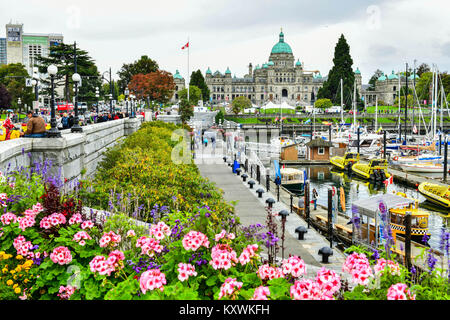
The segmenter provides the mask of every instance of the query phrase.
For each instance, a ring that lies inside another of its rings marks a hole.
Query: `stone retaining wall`
[[[52,169],[53,173],[58,173],[60,169],[62,178],[69,181],[80,178],[82,171],[85,171],[83,177],[90,176],[94,174],[98,164],[103,159],[103,154],[107,149],[112,147],[119,142],[125,137],[138,130],[143,120],[143,116],[137,116],[137,118],[131,119],[121,119],[82,127],[83,133],[71,133],[70,130],[61,130],[62,138],[22,138],[0,142],[0,171],[5,172],[9,166],[10,171],[20,167],[33,166],[37,163],[43,163],[46,159],[52,161]]]

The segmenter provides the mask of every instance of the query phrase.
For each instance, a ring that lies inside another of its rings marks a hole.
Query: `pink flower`
[[[25,237],[21,235],[20,235],[14,239],[13,244],[13,245],[17,252],[17,254],[28,257],[30,255],[30,251],[33,246],[31,242],[30,241],[26,241]]]
[[[352,281],[356,284],[364,285],[364,286],[368,284],[370,279],[373,275],[372,271],[370,267],[370,264],[365,254],[359,254],[355,252],[346,258],[342,270],[348,272],[352,275]]]
[[[49,229],[52,227],[57,226],[61,224],[65,224],[66,223],[66,219],[64,215],[60,213],[54,213],[50,215],[43,218],[40,223],[40,227],[45,229]]]
[[[234,233],[227,233],[226,230],[222,229],[220,233],[215,235],[215,241],[217,242],[221,239],[226,238],[230,240],[233,240],[235,237]]]
[[[63,286],[60,286],[59,293],[56,295],[59,296],[62,300],[66,300],[70,299],[71,295],[73,294],[76,289],[76,288],[69,285],[67,287]]]
[[[396,283],[398,284],[391,285],[391,286],[388,290],[387,295],[387,299],[390,300],[415,300],[415,295],[412,295],[406,284],[400,283]]]
[[[316,277],[315,280],[324,294],[330,297],[330,298],[333,297],[334,293],[338,292],[341,286],[340,277],[334,271],[327,269],[323,266],[318,272]]]
[[[115,270],[114,266],[111,265],[104,256],[97,256],[92,259],[90,263],[89,262],[91,272],[95,273],[96,272],[97,272],[101,275],[108,275],[108,276]]]
[[[158,289],[161,291],[165,290],[164,289],[163,285],[166,284],[165,274],[161,273],[159,269],[152,269],[143,273],[140,278],[140,287],[141,291],[145,294],[148,291],[155,290],[153,289]]]
[[[39,202],[37,203],[34,205],[33,204],[32,210],[37,214],[43,211],[44,209],[42,205]]]
[[[142,236],[137,240],[136,247],[140,247],[142,251],[141,250],[141,254],[146,254],[151,257],[153,256],[155,252],[159,253],[162,252],[163,247],[159,244],[159,240],[153,238],[145,237],[147,236]]]
[[[178,274],[178,279],[182,282],[188,279],[190,275],[191,276],[197,276],[197,272],[195,270],[195,266],[191,265],[192,264],[179,263],[178,266],[178,270],[179,276]]]
[[[258,268],[257,274],[260,279],[263,280],[271,280],[277,278],[283,278],[284,274],[282,268],[278,268],[272,267],[267,264],[264,264]]]
[[[129,237],[135,237],[136,235],[135,231],[131,229],[131,230],[128,231],[126,236]]]
[[[399,264],[390,260],[387,260],[383,258],[381,258],[377,260],[377,264],[374,266],[374,270],[376,275],[382,275],[386,269],[389,273],[393,275],[400,275],[400,269]]]
[[[162,240],[163,239],[171,234],[171,230],[170,227],[163,222],[159,222],[159,223],[155,225],[151,225],[150,230],[150,235],[154,237],[158,240]]]
[[[296,256],[292,256],[287,259],[284,259],[282,263],[282,267],[283,273],[286,275],[291,273],[292,277],[297,278],[306,273],[306,266],[303,260],[300,258]]]
[[[106,233],[105,232],[100,240],[100,247],[106,247],[109,245],[111,245],[113,247],[117,246],[120,241],[121,241],[121,236],[117,234],[116,235],[113,231],[109,231],[111,232]]]
[[[73,241],[77,242],[81,245],[83,246],[85,245],[85,241],[83,240],[90,240],[92,239],[90,235],[85,231],[80,231],[76,233],[73,238]]]
[[[256,256],[256,252],[258,249],[258,245],[256,244],[252,244],[254,245],[249,245],[245,248],[241,254],[238,259],[242,266],[250,262],[251,258],[254,258],[252,257]]]
[[[10,225],[8,224],[13,223],[17,222],[17,218],[18,219],[16,215],[12,213],[9,212],[2,215],[1,215],[0,219],[3,225]]]
[[[292,299],[297,300],[323,300],[324,298],[321,289],[317,283],[309,279],[303,279],[301,280],[297,280],[290,288],[290,295]]]
[[[252,300],[268,300],[268,296],[270,295],[270,291],[268,287],[262,286],[260,286],[256,288],[253,296],[251,299]]]
[[[189,233],[185,235],[182,241],[183,246],[187,251],[190,250],[196,251],[200,246],[203,246],[207,248],[209,247],[209,241],[207,237],[207,236],[200,232],[194,231],[190,231]]]
[[[18,218],[19,224],[19,228],[23,231],[25,231],[26,228],[32,227],[35,223],[35,219],[33,215],[29,215],[31,216],[20,217]]]
[[[61,246],[57,247],[57,249],[56,247],[50,255],[51,260],[55,263],[62,265],[70,263],[72,260],[72,256],[70,251],[67,247]]]
[[[229,245],[225,244],[218,244],[212,248],[211,252],[211,256],[212,260],[209,262],[215,270],[220,269],[224,269],[226,270],[233,266],[238,262],[236,257],[236,253]]]
[[[81,214],[77,213],[73,215],[72,216],[69,220],[69,224],[71,225],[79,223],[83,223]]]
[[[84,230],[85,229],[92,229],[90,228],[94,227],[94,223],[92,221],[88,220],[86,221],[81,224],[81,228]]]
[[[234,278],[230,278],[229,276],[221,286],[219,296],[218,298],[220,299],[223,297],[232,296],[235,292],[236,291],[241,289],[243,283],[241,282],[236,281],[236,279]]]

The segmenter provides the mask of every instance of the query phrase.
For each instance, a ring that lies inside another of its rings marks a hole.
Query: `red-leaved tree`
[[[172,74],[166,71],[162,70],[158,70],[147,74],[137,74],[133,76],[128,86],[129,90],[139,99],[144,99],[149,98],[153,101],[160,103],[167,103],[172,97],[175,89],[175,85]]]

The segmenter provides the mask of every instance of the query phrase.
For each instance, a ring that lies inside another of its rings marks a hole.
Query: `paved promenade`
[[[266,205],[265,200],[270,197],[276,200],[276,194],[268,193],[264,193],[262,198],[259,198],[255,191],[259,188],[266,190],[265,186],[260,186],[257,182],[251,190],[247,183],[243,182],[242,178],[232,173],[232,169],[223,160],[223,155],[219,153],[221,150],[221,142],[219,141],[214,154],[210,145],[206,148],[196,149],[195,161],[203,177],[207,178],[216,184],[218,188],[223,190],[224,194],[224,199],[229,202],[236,201],[235,212],[243,225],[247,225],[259,223],[266,226],[267,213],[265,207]],[[284,255],[286,259],[290,254],[300,256],[308,266],[307,268],[309,276],[315,276],[317,269],[323,266],[332,269],[341,274],[342,265],[345,259],[345,255],[335,248],[333,248],[333,254],[329,259],[329,263],[325,264],[321,263],[322,258],[318,253],[319,249],[323,247],[329,247],[329,242],[311,227],[305,235],[305,240],[298,240],[298,236],[295,232],[295,229],[300,226],[307,226],[306,222],[294,213],[287,216],[285,238],[285,250]],[[276,202],[273,207],[273,212],[278,212],[284,209],[289,210],[290,207],[281,202]],[[278,236],[281,238],[281,217],[277,216],[278,232]],[[276,257],[281,258],[281,248]]]

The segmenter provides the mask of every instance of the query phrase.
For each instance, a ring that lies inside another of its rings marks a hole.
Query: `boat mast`
[[[376,105],[375,112],[376,110],[375,117],[375,133],[377,130],[377,121],[378,105],[378,97],[376,94]]]
[[[353,104],[353,113],[354,119],[353,123],[356,129],[356,80],[354,83],[354,87]]]
[[[435,67],[435,84],[434,88],[435,92],[434,99],[435,103],[433,104],[435,105],[434,110],[434,123],[433,140],[434,140],[436,133],[437,124],[436,126],[437,118],[437,108],[438,90],[438,74],[439,72],[436,65]]]
[[[406,63],[406,69],[405,73],[406,79],[406,84],[405,101],[405,143],[407,143],[407,111],[408,105],[407,107],[408,99],[407,101],[408,91],[408,63]]]
[[[343,80],[341,77],[340,81],[341,91],[341,121],[342,125],[344,123],[343,116]]]

